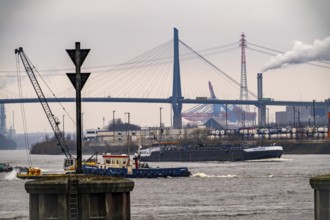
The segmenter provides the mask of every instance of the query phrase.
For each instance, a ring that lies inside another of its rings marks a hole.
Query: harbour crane
[[[59,126],[59,122],[52,112],[38,81],[34,72],[35,67],[33,65],[24,52],[22,47],[18,48],[20,49],[15,49],[15,54],[19,55],[22,61],[24,67],[30,80],[35,91],[42,106],[45,113],[54,133],[60,147],[66,158],[64,160],[64,170],[67,171],[71,171],[75,170],[76,163],[76,159],[72,156],[70,152],[67,144],[64,137],[63,133],[60,131]]]
[[[243,117],[247,121],[254,121],[256,116],[256,112],[244,112],[239,106],[235,105],[214,104],[200,104],[186,111],[181,114],[184,118],[190,121],[198,121],[205,122],[211,118],[214,117],[214,118],[218,118],[223,121],[226,120],[226,116],[229,122],[237,122],[242,121]],[[212,83],[209,80],[208,85],[210,94],[210,98],[204,97],[198,97],[207,99],[216,100],[217,98],[214,91]],[[228,112],[227,117],[226,114],[226,107]]]

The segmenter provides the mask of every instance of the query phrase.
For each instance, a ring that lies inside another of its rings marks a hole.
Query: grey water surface
[[[187,166],[192,173],[191,177],[183,178],[134,179],[135,186],[131,194],[131,219],[136,220],[170,219],[181,220],[188,220],[199,219],[204,220],[227,219],[237,219],[244,220],[248,219],[261,220],[267,219],[290,220],[309,220],[314,218],[314,194],[308,180],[313,176],[330,173],[330,155],[284,155],[281,159],[239,162],[215,162],[175,163],[166,162],[158,163],[148,163],[154,167],[164,167]],[[24,188],[25,180],[17,179],[14,172],[9,173],[0,173],[0,219],[28,219],[29,207],[29,197]],[[46,172],[62,172],[64,156],[60,155],[53,156],[49,155],[31,155],[33,164]],[[14,151],[0,151],[0,162],[8,162],[13,166],[27,166],[27,155],[25,150],[18,150]]]

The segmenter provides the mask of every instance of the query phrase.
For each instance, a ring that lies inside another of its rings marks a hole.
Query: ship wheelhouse
[[[129,164],[129,155],[124,154],[120,155],[118,155],[104,154],[103,157],[104,164],[106,167],[117,168],[126,168]]]

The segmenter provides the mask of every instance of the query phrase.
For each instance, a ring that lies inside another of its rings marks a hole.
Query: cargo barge
[[[142,149],[140,152],[140,160],[147,162],[187,162],[210,161],[238,161],[253,160],[275,158],[281,158],[283,151],[283,147],[274,145],[268,146],[257,146],[235,145],[218,145],[212,146],[198,145],[194,145],[178,146],[174,143],[169,142],[165,143],[157,143],[153,144],[150,148]]]

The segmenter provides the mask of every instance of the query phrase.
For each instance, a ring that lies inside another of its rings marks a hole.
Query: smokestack
[[[258,73],[257,76],[257,82],[258,96],[258,100],[259,100],[263,98],[263,84],[262,86],[263,81],[262,83],[263,78],[262,73]]]
[[[293,46],[291,50],[283,54],[279,54],[268,61],[264,66],[263,73],[269,70],[274,69],[285,67],[289,65],[301,64],[313,61],[330,61],[330,36],[329,36],[321,41],[317,39],[311,44],[307,44],[300,41],[295,41]]]
[[[265,126],[266,124],[266,106],[263,104],[258,106],[258,125],[261,126]],[[258,100],[261,100],[263,97],[263,81],[262,83],[263,78],[262,73],[258,73],[257,76],[258,96]]]

